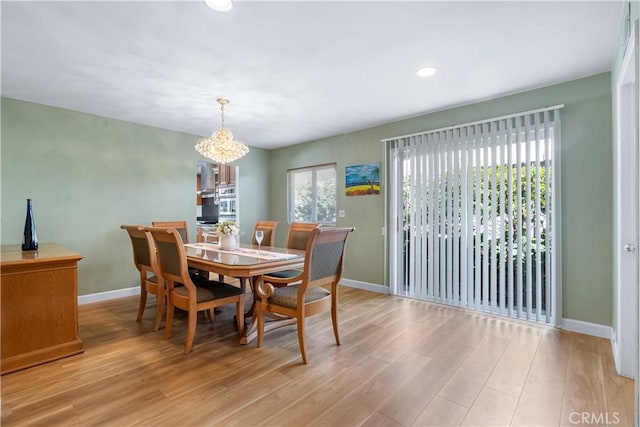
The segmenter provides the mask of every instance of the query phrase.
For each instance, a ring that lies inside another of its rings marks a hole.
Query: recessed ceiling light
[[[233,6],[231,0],[204,0],[204,3],[211,9],[215,11],[222,12],[226,12],[231,10]]]
[[[416,74],[421,77],[426,77],[431,76],[437,72],[437,69],[434,67],[425,67],[420,69],[419,69]]]

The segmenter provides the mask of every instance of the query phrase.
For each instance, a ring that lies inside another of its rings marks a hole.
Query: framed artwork
[[[371,164],[346,166],[345,171],[345,192],[346,196],[357,196],[375,194],[380,194],[380,163],[373,163]]]

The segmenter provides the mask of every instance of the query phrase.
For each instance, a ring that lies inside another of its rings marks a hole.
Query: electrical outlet
[[[338,217],[343,218],[345,217],[345,210],[338,210]]]

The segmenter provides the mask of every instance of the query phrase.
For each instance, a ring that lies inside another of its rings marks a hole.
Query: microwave
[[[234,199],[221,199],[219,200],[218,211],[219,215],[226,215],[235,214],[236,212],[236,200]]]
[[[218,192],[219,199],[220,198],[234,198],[235,196],[235,187],[219,187]]]

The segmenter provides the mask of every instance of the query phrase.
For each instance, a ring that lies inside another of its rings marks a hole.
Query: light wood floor
[[[277,425],[384,426],[469,425],[580,425],[586,412],[588,425],[603,424],[633,426],[633,381],[615,375],[609,340],[545,328],[413,300],[388,296],[342,287],[339,313],[342,345],[336,347],[328,314],[311,318],[307,325],[309,365],[302,366],[294,327],[289,327],[266,334],[263,348],[239,345],[232,324],[233,306],[224,307],[213,324],[200,317],[192,354],[183,356],[186,317],[179,315],[168,342],[152,330],[155,301],[149,303],[142,323],[136,323],[137,296],[79,307],[80,334],[85,344],[85,353],[2,377],[2,425],[83,426],[126,426]]]

